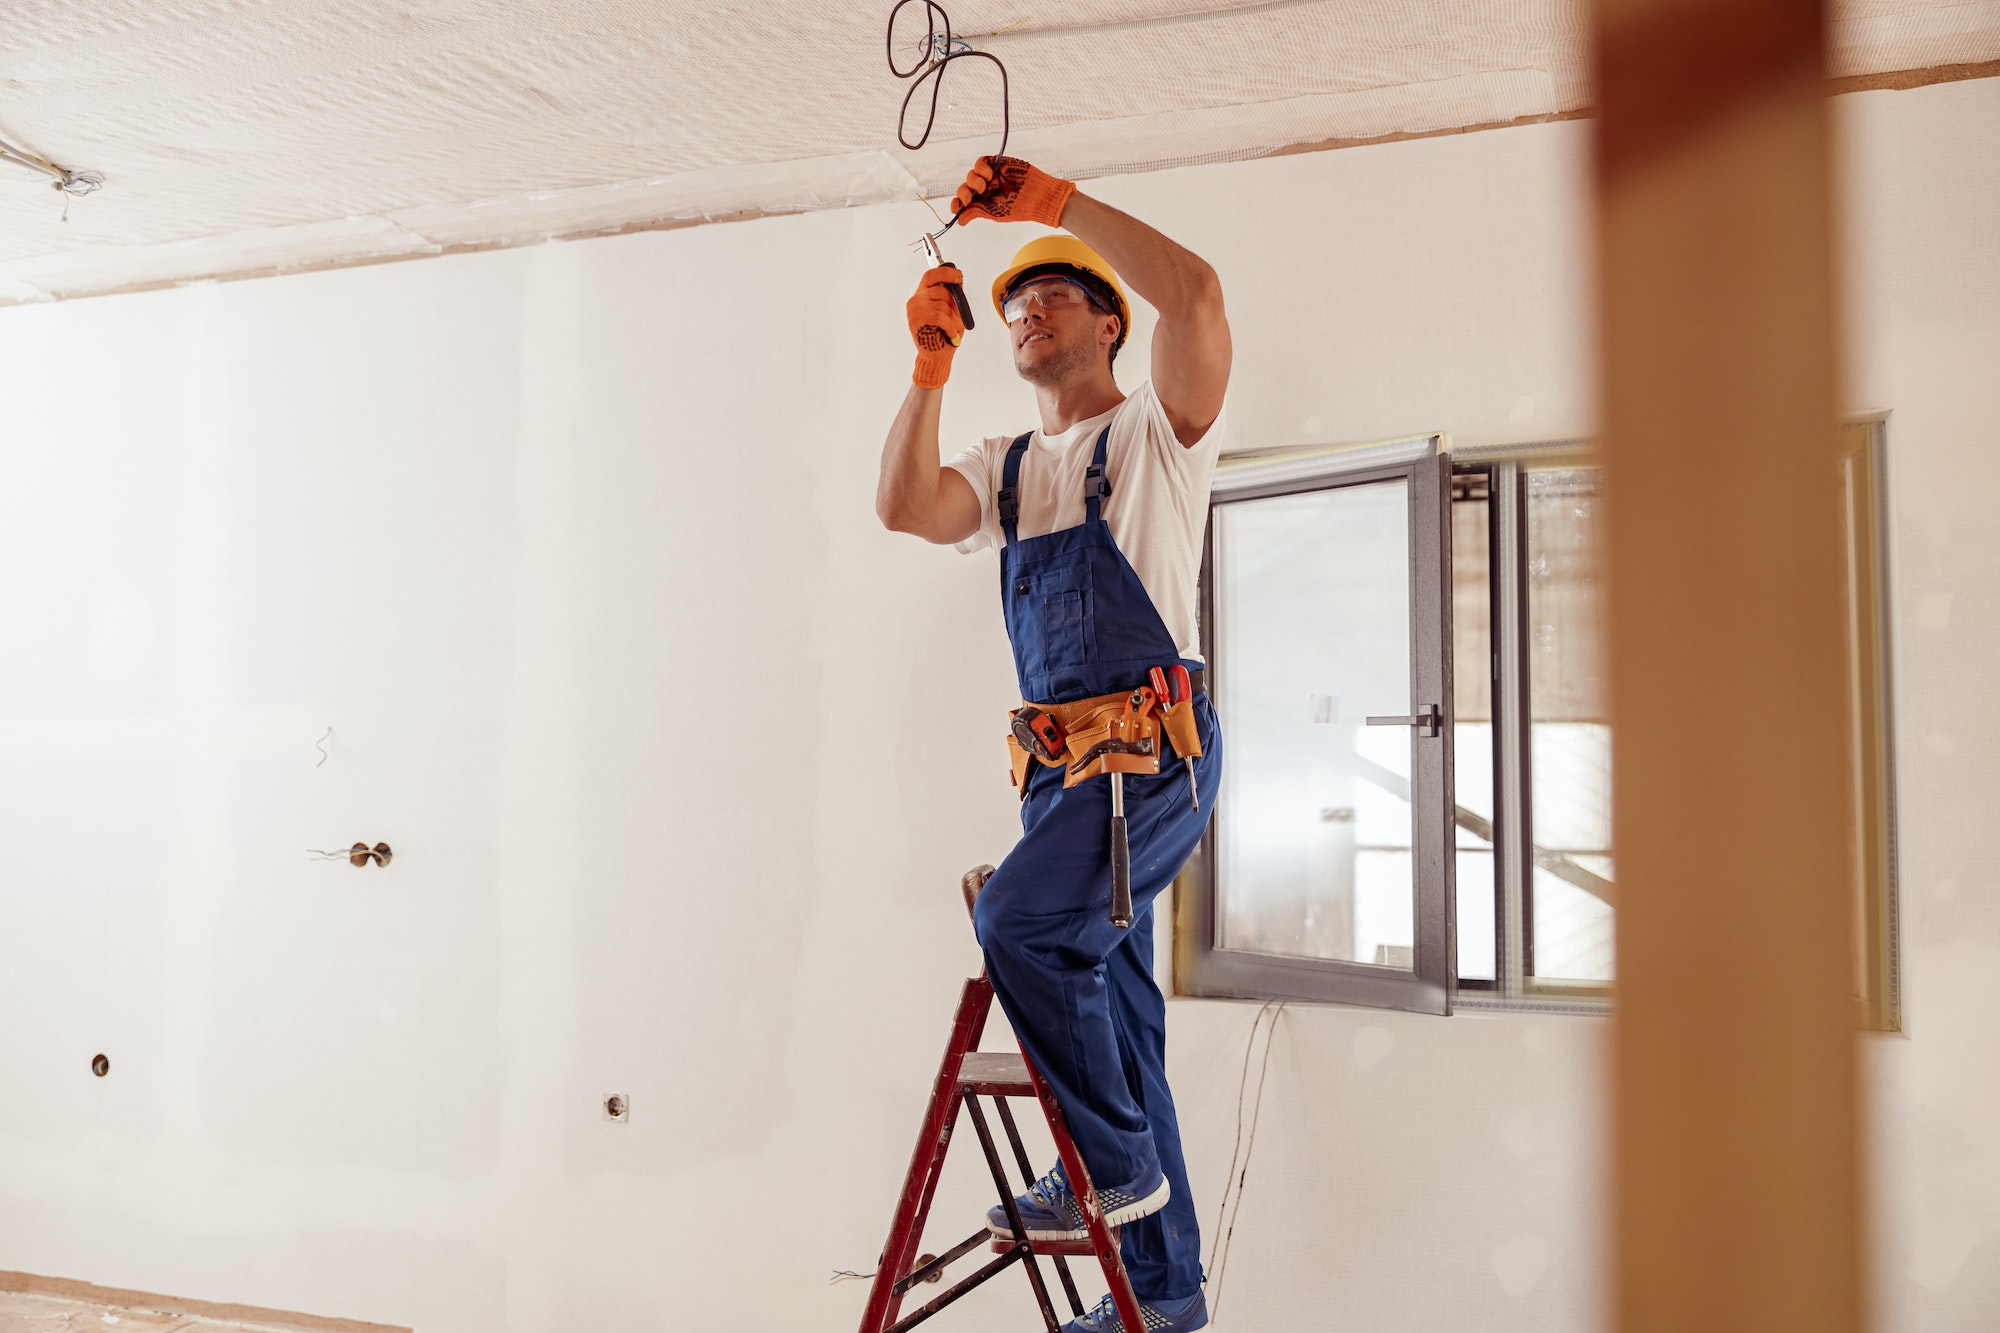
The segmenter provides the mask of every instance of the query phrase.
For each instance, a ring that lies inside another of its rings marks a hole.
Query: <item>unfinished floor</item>
[[[0,1333],[79,1333],[83,1330],[124,1333],[303,1333],[307,1330],[347,1333],[351,1330],[366,1330],[370,1333],[408,1333],[385,1326],[363,1324],[352,1321],[284,1318],[241,1320],[160,1308],[148,1308],[142,1299],[129,1304],[113,1304],[84,1297],[0,1289]]]
[[[69,1333],[73,1330],[142,1330],[148,1333],[239,1333],[243,1330],[272,1330],[279,1326],[213,1320],[179,1313],[140,1310],[30,1293],[0,1292],[0,1333]]]

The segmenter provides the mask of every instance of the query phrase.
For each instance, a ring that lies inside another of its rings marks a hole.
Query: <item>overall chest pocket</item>
[[[1059,668],[1083,665],[1095,660],[1092,626],[1092,590],[1089,566],[1065,564],[1018,571],[1008,585],[1010,627],[1027,674],[1036,675]]]

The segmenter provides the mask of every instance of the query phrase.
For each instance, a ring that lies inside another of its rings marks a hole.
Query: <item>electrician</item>
[[[1197,846],[1220,786],[1222,741],[1202,676],[1196,590],[1232,351],[1221,288],[1209,264],[1151,227],[1016,158],[981,157],[953,201],[954,220],[1031,221],[1062,230],[1026,243],[992,286],[1018,374],[1035,388],[1040,428],[1015,437],[991,436],[939,465],[940,398],[964,329],[951,288],[963,275],[948,264],[927,270],[906,311],[917,351],[913,382],[885,442],[876,509],[884,526],[967,552],[999,547],[1002,601],[1023,700],[1057,719],[1069,745],[1054,761],[1011,744],[1025,833],[978,895],[974,922],[995,992],[1016,1033],[1055,1092],[1110,1223],[1123,1226],[1121,1252],[1150,1333],[1181,1333],[1207,1325],[1198,1230],[1165,1069],[1165,1001],[1153,978],[1153,904]],[[1150,771],[1115,753],[1078,766],[1086,740],[1118,731],[1130,697],[1158,668],[1185,667],[1193,696],[1165,721],[1173,755],[1156,745]],[[1083,1239],[1082,1213],[1059,1165],[1017,1201],[1032,1239]],[[1150,343],[1150,378],[1125,395],[1112,367],[1132,328],[1124,281],[1158,313]],[[1121,782],[1134,916],[1128,928],[1110,919],[1112,782]],[[1063,1333],[1117,1333],[1122,1325],[1109,1296]],[[1012,1236],[1003,1208],[988,1214],[997,1235]]]

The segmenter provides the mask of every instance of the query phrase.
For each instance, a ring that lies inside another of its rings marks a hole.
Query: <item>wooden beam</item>
[[[1850,955],[1849,772],[1835,374],[1838,353],[1821,0],[1594,0],[1597,81],[1596,218],[1615,768],[1614,827],[1619,889],[1613,1109],[1617,1327],[1625,1333],[1856,1333],[1863,1325],[1860,1171]]]

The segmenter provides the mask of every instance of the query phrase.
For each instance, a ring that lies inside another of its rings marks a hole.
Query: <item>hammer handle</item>
[[[1112,889],[1110,919],[1114,926],[1122,928],[1131,926],[1133,915],[1130,882],[1129,847],[1125,816],[1115,814],[1111,820],[1111,855]]]

